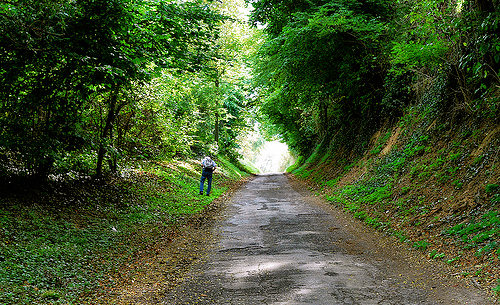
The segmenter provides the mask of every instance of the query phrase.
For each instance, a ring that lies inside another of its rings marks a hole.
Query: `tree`
[[[273,123],[284,127],[283,133],[293,148],[297,149],[300,154],[308,154],[313,146],[311,142],[329,140],[332,129],[348,126],[360,120],[363,115],[374,111],[381,94],[385,67],[379,63],[384,51],[383,44],[387,21],[392,17],[388,5],[383,1],[360,2],[350,1],[308,2],[302,6],[291,5],[276,18],[263,14],[264,11],[274,11],[288,3],[283,1],[257,1],[253,3],[259,8],[253,13],[254,21],[268,23],[266,29],[269,33],[269,39],[260,52],[256,87],[267,87],[269,98],[263,101],[263,110]],[[295,138],[304,134],[308,135],[305,142]],[[289,14],[282,13],[294,11]],[[285,25],[282,20],[287,20]]]
[[[497,34],[499,26],[498,22],[499,18],[493,1],[447,1],[427,0],[418,2],[398,1],[399,16],[394,26],[398,34],[392,41],[391,68],[391,73],[398,75],[412,74],[415,82],[429,85],[420,87],[427,91],[432,87],[441,87],[442,94],[438,101],[430,101],[445,109],[451,106],[471,113],[480,109],[488,109],[494,114],[496,107],[494,86],[499,82],[500,55],[498,51],[499,39]]]
[[[217,10],[229,17],[221,24],[219,37],[213,41],[214,46],[211,58],[204,70],[204,77],[212,83],[198,86],[199,93],[198,97],[201,102],[200,112],[201,116],[199,124],[200,138],[198,150],[213,153],[220,152],[234,157],[237,146],[236,142],[237,134],[246,127],[245,120],[245,102],[248,86],[246,79],[249,78],[247,63],[249,51],[252,47],[251,41],[253,30],[248,27],[241,10],[244,5],[244,0],[220,1],[216,6]]]
[[[0,23],[2,27],[0,53],[2,57],[0,64],[1,97],[0,116],[3,153],[9,155],[8,159],[19,161],[18,166],[27,167],[29,175],[46,178],[55,160],[72,150],[79,149],[91,142],[98,143],[96,175],[101,176],[105,153],[111,149],[115,119],[126,105],[127,95],[133,84],[147,82],[155,72],[165,68],[194,71],[201,68],[208,59],[209,50],[212,46],[209,42],[217,36],[217,25],[225,18],[217,13],[202,1],[182,2],[136,0],[132,1],[116,0],[43,1],[19,0],[0,5]],[[92,110],[92,100],[104,102],[105,110],[98,114],[103,119],[99,130],[82,130],[82,126],[89,126],[87,116]]]

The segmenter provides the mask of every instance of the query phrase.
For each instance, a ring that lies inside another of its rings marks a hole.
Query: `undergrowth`
[[[448,236],[452,237],[456,237],[455,241],[466,249],[474,249],[477,256],[490,255],[495,255],[500,259],[500,215],[498,211],[489,211],[480,217],[471,219],[469,222],[459,224],[445,230],[443,233]]]
[[[137,164],[136,169],[129,172],[127,178],[113,180],[106,183],[84,183],[71,186],[49,186],[33,192],[31,190],[24,193],[14,192],[0,198],[0,304],[78,304],[98,291],[113,286],[117,273],[139,253],[145,251],[153,244],[173,238],[177,227],[201,211],[228,188],[231,182],[248,175],[221,157],[218,161],[220,168],[214,176],[213,193],[210,197],[198,195],[199,173],[198,165],[191,162],[147,163]]]

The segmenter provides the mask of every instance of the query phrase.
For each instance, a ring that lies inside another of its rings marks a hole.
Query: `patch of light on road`
[[[243,278],[276,271],[290,265],[290,262],[281,262],[272,261],[268,262],[255,262],[255,264],[247,264],[247,262],[242,262],[241,264],[233,266],[230,271],[230,272],[234,278]]]

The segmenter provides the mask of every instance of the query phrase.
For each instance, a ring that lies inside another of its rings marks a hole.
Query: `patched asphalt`
[[[161,304],[329,304],[406,304],[489,304],[482,296],[467,288],[455,287],[446,294],[448,287],[446,283],[439,287],[413,281],[410,275],[391,270],[391,262],[370,248],[354,245],[358,241],[345,227],[346,225],[320,205],[311,204],[302,193],[293,189],[286,175],[260,175],[247,183],[236,193],[217,226],[213,247],[208,247],[200,262],[194,265],[183,283],[168,293]]]

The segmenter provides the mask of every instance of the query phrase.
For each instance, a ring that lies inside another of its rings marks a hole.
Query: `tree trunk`
[[[111,134],[111,130],[116,114],[116,108],[118,92],[117,88],[112,94],[109,105],[109,109],[105,125],[101,137],[97,159],[96,171],[95,176],[98,178],[102,177],[102,169],[105,153],[105,142],[108,134]]]
[[[475,0],[476,4],[480,11],[485,12],[495,12],[496,8],[495,4],[493,1],[489,0]]]
[[[215,124],[214,139],[218,147],[219,145],[219,102],[219,91],[220,85],[218,77],[215,81],[215,85],[217,90],[217,95],[215,117]]]
[[[53,168],[54,162],[55,161],[53,157],[47,156],[45,156],[38,160],[37,164],[35,166],[35,171],[33,175],[34,180],[39,182],[46,181]]]
[[[320,137],[327,140],[329,127],[328,124],[328,101],[322,101],[321,100],[319,109],[320,113],[319,115],[320,125]]]
[[[113,153],[110,159],[108,159],[108,162],[110,170],[113,175],[116,175],[117,173],[117,164],[118,162],[116,153]],[[111,142],[113,139],[113,128],[110,128],[110,132],[109,137]],[[116,114],[120,111],[118,110],[117,109]]]

